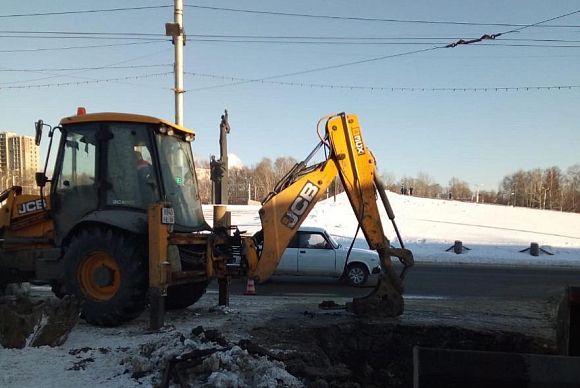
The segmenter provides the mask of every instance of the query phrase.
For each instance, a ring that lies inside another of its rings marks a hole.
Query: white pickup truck
[[[318,276],[331,277],[339,279],[344,277],[350,285],[359,286],[364,285],[368,280],[370,274],[380,274],[379,256],[375,251],[363,249],[353,248],[347,261],[348,248],[337,243],[335,239],[330,236],[325,229],[317,227],[309,227],[301,226],[285,251],[274,275]]]

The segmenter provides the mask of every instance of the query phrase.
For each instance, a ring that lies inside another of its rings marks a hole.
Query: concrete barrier
[[[557,338],[559,353],[563,355],[572,356],[580,356],[580,286],[568,286],[565,291],[558,308],[557,325]]]

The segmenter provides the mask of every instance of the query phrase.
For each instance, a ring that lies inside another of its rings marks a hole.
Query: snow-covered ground
[[[234,340],[244,337],[243,328],[275,313],[274,307],[289,300],[268,297],[250,298],[232,297],[230,309],[215,309],[216,295],[209,295],[186,311],[169,313],[165,321],[171,325],[162,333],[147,333],[147,314],[143,314],[138,320],[119,328],[94,328],[82,322],[77,325],[64,345],[54,348],[0,349],[0,387],[119,387],[150,386],[159,381],[160,375],[150,371],[162,368],[170,356],[196,349],[216,348],[220,350],[204,360],[194,386],[225,386],[238,387],[301,386],[300,381],[287,373],[281,363],[249,354],[231,342],[225,347],[207,339],[204,334],[192,334],[192,329],[200,325],[206,328],[218,327],[223,332],[229,332]],[[580,214],[576,214],[443,200],[434,200],[388,193],[406,247],[413,251],[417,262],[444,262],[523,266],[536,265],[580,266]],[[345,195],[319,202],[304,224],[325,227],[332,234],[339,236],[343,244],[350,244],[356,230],[356,221]],[[233,223],[249,233],[257,231],[260,224],[256,206],[229,206]],[[519,251],[528,247],[532,241],[555,255],[542,254],[537,257]],[[471,249],[460,255],[445,251],[458,239]],[[398,245],[393,230],[385,214],[385,230],[394,245]],[[366,247],[362,234],[356,240],[356,245]],[[205,206],[204,213],[211,219],[211,206]],[[307,298],[301,297],[295,304],[307,303]]]
[[[416,262],[526,266],[580,266],[580,214],[477,203],[421,198],[388,192],[388,196],[395,214],[395,219],[405,246],[413,251]],[[357,225],[356,219],[345,194],[341,194],[335,198],[329,198],[318,203],[303,224],[324,227],[348,247],[356,233]],[[250,233],[259,230],[258,206],[229,206],[232,216],[232,222]],[[398,246],[396,234],[380,203],[385,233],[394,245]],[[532,242],[538,243],[541,248],[554,255],[542,252],[538,256],[530,256],[529,251],[519,252],[529,247]],[[459,255],[447,250],[457,240],[462,241],[463,246],[471,249]],[[355,247],[368,248],[361,231],[358,233]],[[211,219],[211,206],[205,206],[204,213]]]

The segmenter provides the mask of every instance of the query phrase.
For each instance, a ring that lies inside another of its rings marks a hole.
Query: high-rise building
[[[35,143],[34,138],[29,136],[23,136],[8,132],[0,132],[0,175],[2,179],[0,181],[0,186],[3,190],[15,184],[23,186],[24,192],[31,192],[34,188],[34,173],[38,170],[39,156],[39,148]]]

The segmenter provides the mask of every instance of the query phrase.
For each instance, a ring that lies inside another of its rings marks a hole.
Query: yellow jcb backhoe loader
[[[82,315],[90,324],[114,326],[136,318],[149,303],[151,310],[151,326],[157,328],[163,324],[163,310],[182,308],[192,305],[203,295],[209,282],[215,278],[223,280],[233,276],[248,276],[258,281],[265,281],[274,272],[284,250],[302,222],[336,176],[340,177],[370,248],[378,250],[384,276],[370,296],[354,301],[353,311],[361,313],[372,311],[380,315],[395,316],[403,313],[402,284],[406,269],[414,263],[411,252],[403,248],[392,248],[383,231],[376,200],[377,191],[398,234],[384,188],[377,177],[374,157],[364,143],[356,115],[340,114],[325,118],[325,133],[320,135],[321,141],[308,158],[294,167],[266,198],[260,211],[262,230],[254,236],[244,236],[234,227],[208,225],[203,216],[190,142],[194,140],[195,132],[170,122],[147,116],[117,113],[86,114],[82,108],[77,115],[62,119],[58,126],[51,127],[41,121],[36,122],[36,140],[39,145],[44,125],[48,126],[50,142],[44,171],[36,174],[40,195],[23,195],[20,187],[13,187],[0,194],[0,287],[13,282],[49,283],[57,296],[74,295],[82,302]],[[48,179],[47,168],[55,130],[60,131],[60,142],[52,177]],[[325,162],[310,166],[308,162],[319,148],[326,148],[328,157]],[[390,256],[397,256],[405,267],[398,275],[393,268]]]

